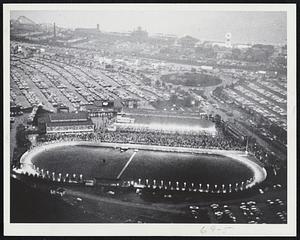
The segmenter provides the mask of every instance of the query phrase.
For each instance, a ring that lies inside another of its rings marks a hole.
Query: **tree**
[[[27,137],[26,130],[23,124],[19,124],[17,127],[16,132],[16,139],[17,147],[20,148],[29,148],[31,144],[31,143],[28,139]]]
[[[173,93],[170,97],[170,102],[173,104],[175,104],[178,100],[177,96],[174,94]]]
[[[145,85],[150,86],[151,86],[151,79],[147,77],[143,77],[143,81]]]
[[[161,85],[160,81],[158,80],[155,81],[155,86],[158,87],[162,86]]]
[[[221,120],[222,120],[220,115],[218,114],[216,114],[214,118],[215,120],[216,125],[219,126],[220,126],[221,122]]]
[[[191,107],[192,106],[192,102],[193,98],[189,95],[188,96],[184,98],[183,106],[184,105],[186,107]]]
[[[235,49],[232,49],[232,58],[236,60],[240,59],[241,57],[241,50],[237,48],[233,48]]]

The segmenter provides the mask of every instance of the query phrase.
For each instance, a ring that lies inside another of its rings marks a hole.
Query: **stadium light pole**
[[[247,156],[248,154],[248,136],[247,136],[246,148],[245,152]]]

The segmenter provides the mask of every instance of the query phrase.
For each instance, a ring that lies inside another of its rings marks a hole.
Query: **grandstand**
[[[91,120],[86,112],[71,113],[65,112],[59,112],[61,113],[56,113],[48,114],[41,119],[39,125],[43,125],[46,134],[57,134],[57,133],[61,134],[84,133],[90,133],[94,132],[94,126]]]
[[[112,124],[116,129],[122,130],[139,131],[137,132],[148,131],[152,132],[157,131],[169,133],[175,133],[203,134],[216,135],[217,131],[214,122],[203,118],[202,116],[193,114],[194,115],[182,114],[166,113],[158,111],[151,111],[139,113],[133,112],[123,112],[119,113],[116,119]]]

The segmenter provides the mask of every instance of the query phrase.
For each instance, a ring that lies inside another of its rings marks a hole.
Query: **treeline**
[[[16,129],[16,148],[14,149],[13,156],[13,160],[12,164],[15,165],[19,165],[19,161],[22,155],[30,148],[31,144],[30,140],[28,139],[25,126],[23,124],[19,124]]]

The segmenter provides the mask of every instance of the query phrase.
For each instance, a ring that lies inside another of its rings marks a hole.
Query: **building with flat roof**
[[[58,113],[52,113],[44,115],[45,116],[40,119],[39,120],[39,128],[43,133],[50,134],[65,134],[86,133],[90,133],[94,132],[94,125],[92,121],[89,117],[87,112],[69,113],[71,112],[60,112]]]
[[[108,117],[110,118],[116,116],[118,109],[117,105],[116,107],[114,101],[108,100],[97,100],[92,104],[87,104],[82,108],[88,113],[90,117]]]
[[[60,104],[57,105],[56,110],[57,108],[57,113],[65,112],[69,112],[69,107],[66,106],[60,103]]]

